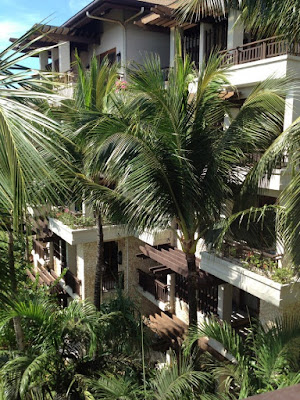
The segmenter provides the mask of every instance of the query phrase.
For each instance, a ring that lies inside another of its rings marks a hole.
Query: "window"
[[[104,60],[104,59],[106,56],[110,64],[114,64],[112,63],[116,62],[116,48],[114,48],[109,50],[105,52],[104,52],[97,56],[98,59],[100,63]]]

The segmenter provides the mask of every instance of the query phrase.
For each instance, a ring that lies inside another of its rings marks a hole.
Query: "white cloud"
[[[69,6],[72,12],[74,13],[79,11],[92,1],[88,0],[69,0]]]
[[[18,22],[7,20],[3,20],[5,21],[0,21],[0,42],[8,41],[10,37],[18,37],[26,32],[27,29],[29,28],[27,23],[22,22]]]

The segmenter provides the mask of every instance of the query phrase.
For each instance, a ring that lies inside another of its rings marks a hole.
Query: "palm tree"
[[[211,360],[211,366],[210,370],[213,375],[222,379],[222,386],[225,390],[225,392],[237,399],[245,398],[258,393],[267,392],[289,386],[300,382],[299,365],[299,355],[300,323],[298,318],[287,318],[278,319],[269,327],[261,325],[260,323],[254,324],[251,331],[246,339],[241,337],[228,323],[211,320],[191,329],[185,343],[187,354],[193,343],[202,337],[207,336],[220,342],[232,357],[232,361],[222,361]]]
[[[13,348],[7,349],[0,340],[1,351],[0,358],[0,381],[8,399],[24,398],[33,399],[39,398],[46,400],[57,398],[81,398],[82,382],[86,391],[88,382],[104,373],[119,376],[128,376],[133,380],[138,379],[142,374],[141,351],[141,318],[135,319],[135,309],[131,300],[125,297],[120,293],[118,298],[107,304],[104,311],[98,312],[92,303],[85,301],[72,301],[67,308],[61,308],[53,298],[44,289],[27,286],[23,292],[19,293],[18,298],[7,303],[0,309],[0,331],[9,328],[11,320],[17,316],[21,319],[26,338],[24,351],[20,353]]]
[[[231,118],[229,126],[224,126],[224,114],[230,115],[230,106],[223,97],[224,89],[229,83],[226,77],[226,70],[220,66],[221,60],[215,56],[211,56],[207,63],[198,73],[186,56],[184,60],[178,56],[165,84],[158,57],[149,57],[145,65],[132,67],[129,72],[131,90],[121,96],[116,104],[116,111],[114,115],[107,115],[95,128],[90,136],[90,147],[95,148],[89,159],[89,169],[95,173],[100,170],[110,179],[116,183],[115,194],[124,200],[122,210],[132,226],[141,230],[150,230],[169,227],[171,221],[176,221],[179,231],[178,239],[185,254],[188,266],[189,302],[189,313],[190,323],[197,323],[196,291],[197,287],[197,272],[195,256],[197,243],[220,218],[222,212],[226,213],[224,204],[233,199],[232,185],[240,186],[241,182],[237,166],[246,161],[246,154],[265,147],[279,132],[284,110],[284,82],[280,80],[268,80],[255,87],[235,118]],[[189,85],[197,80],[197,90],[192,96],[189,92]],[[110,137],[104,142],[99,140],[99,133],[106,133]]]
[[[263,38],[278,35],[282,35],[287,38],[291,42],[295,43],[299,42],[300,37],[299,20],[300,6],[297,0],[286,1],[276,0],[188,0],[181,3],[174,15],[181,21],[199,20],[208,16],[212,16],[216,18],[227,15],[230,8],[241,10],[241,18],[244,24],[246,30],[255,34],[257,38]]]
[[[85,302],[73,302],[66,308],[62,309],[40,290],[30,298],[26,295],[12,301],[1,310],[0,319],[0,326],[5,328],[13,318],[18,317],[27,328],[26,335],[26,346],[22,354],[7,352],[7,359],[0,368],[0,376],[8,398],[16,398],[28,395],[30,399],[39,395],[43,398],[52,398],[51,391],[66,398],[66,394],[77,366],[86,359],[92,359],[98,347],[98,338],[100,325],[107,322],[111,316],[102,316],[98,314],[92,304]]]
[[[216,396],[209,394],[206,390],[211,382],[211,376],[207,373],[195,369],[193,362],[190,357],[183,356],[179,359],[173,356],[170,364],[154,371],[152,375],[146,381],[141,383],[127,376],[120,376],[109,374],[101,374],[100,379],[81,379],[81,383],[90,400],[102,399],[111,400],[125,399],[128,400],[142,400],[146,399],[153,400],[187,400],[200,398],[206,400],[217,400]],[[201,397],[197,396],[201,393]],[[218,397],[219,399],[224,397]]]
[[[106,186],[106,190],[110,192],[110,184],[105,180],[101,171],[96,174],[91,173],[85,164],[85,153],[93,153],[93,148],[88,145],[86,139],[89,132],[93,130],[102,116],[110,111],[112,103],[112,96],[116,89],[116,83],[118,79],[117,66],[109,64],[106,58],[100,65],[95,55],[91,59],[89,70],[85,70],[79,57],[77,55],[77,61],[76,68],[78,75],[78,80],[74,95],[76,114],[72,114],[73,118],[71,126],[75,128],[74,141],[77,145],[78,171],[80,171],[80,178],[83,184],[84,201],[92,206],[96,216],[96,221],[98,234],[97,239],[97,256],[94,291],[94,304],[99,311],[102,300],[103,272],[105,268],[104,257],[103,226],[103,216],[104,202],[103,195],[99,195],[95,198],[93,195],[94,188],[98,186]],[[69,109],[67,113],[69,116]]]
[[[35,53],[31,51],[22,56],[13,49],[16,47],[25,52],[30,43],[28,39],[35,29],[33,28],[9,47],[0,53],[0,153],[0,218],[1,230],[6,234],[8,246],[8,258],[11,292],[13,296],[18,291],[13,250],[15,237],[22,234],[24,221],[26,223],[27,205],[34,207],[58,198],[57,193],[66,189],[62,178],[59,173],[62,166],[68,164],[60,160],[67,160],[68,156],[64,149],[59,125],[52,120],[42,111],[49,107],[49,102],[60,101],[60,96],[52,92],[53,82],[49,73],[39,73],[19,65],[27,58]],[[20,325],[17,318],[14,321],[20,350],[24,347]]]

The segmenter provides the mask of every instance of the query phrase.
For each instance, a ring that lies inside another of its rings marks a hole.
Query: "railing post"
[[[238,46],[234,52],[234,65],[240,64],[239,63],[239,48]]]
[[[267,55],[267,46],[266,42],[263,42],[261,46],[261,59],[265,59]]]

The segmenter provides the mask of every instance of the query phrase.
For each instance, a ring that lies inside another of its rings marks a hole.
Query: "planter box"
[[[148,244],[153,246],[161,244],[170,243],[171,239],[171,230],[167,229],[162,231],[152,233],[146,232],[139,234],[128,230],[126,225],[104,225],[103,228],[104,241],[116,241],[126,237],[133,236]],[[97,230],[96,226],[83,228],[73,229],[63,223],[57,219],[49,218],[49,229],[64,240],[71,245],[75,245],[83,243],[97,242]]]
[[[288,284],[281,284],[244,268],[233,260],[224,259],[208,252],[201,252],[201,269],[221,279],[226,282],[247,292],[261,299],[278,307],[286,306],[300,302],[300,283],[296,282]]]
[[[68,226],[63,224],[62,222],[58,220],[53,218],[49,218],[49,227],[53,232],[64,240],[71,245],[78,245],[76,244],[95,242],[97,241],[97,227],[89,227],[85,228],[73,229]],[[103,228],[104,241],[115,241],[125,237],[129,236],[127,230],[126,225],[104,225]]]

